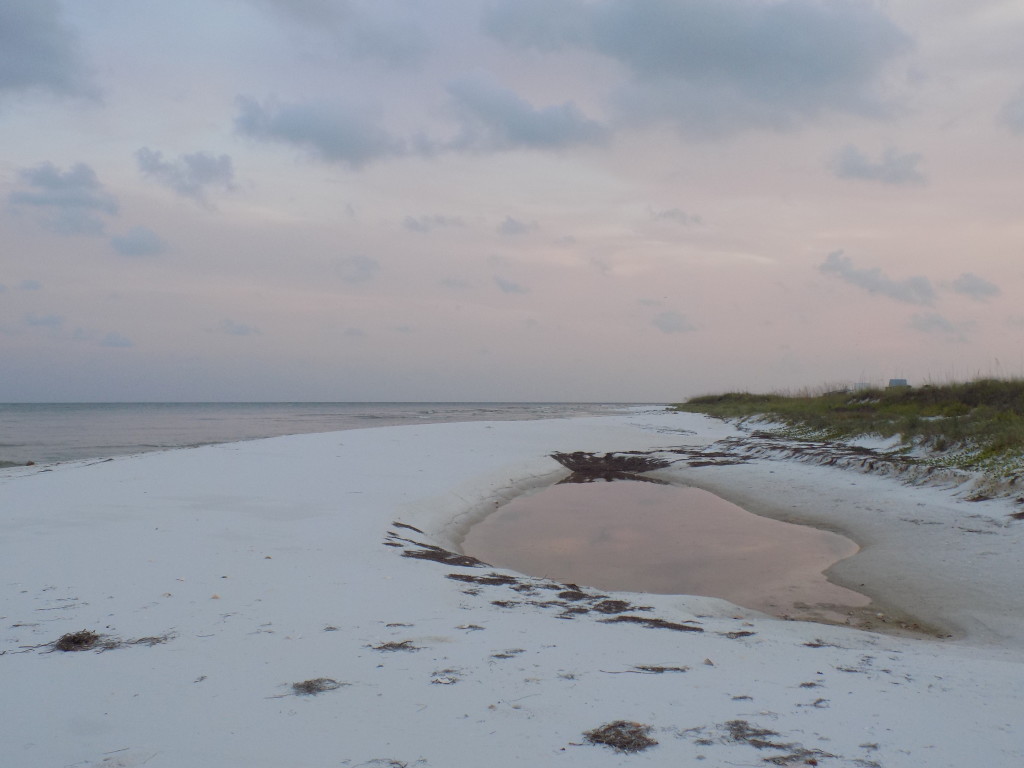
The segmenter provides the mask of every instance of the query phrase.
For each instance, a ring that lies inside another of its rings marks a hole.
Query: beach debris
[[[292,688],[295,695],[310,696],[337,689],[348,683],[342,683],[330,678],[321,677],[299,682],[293,683]]]
[[[641,477],[640,473],[666,468],[671,465],[671,461],[639,452],[621,453],[606,453],[602,456],[597,454],[578,451],[570,453],[552,452],[551,457],[573,473],[570,477],[559,482],[564,483],[588,483],[600,480],[610,481],[615,480],[639,480],[648,482],[665,483],[665,481],[649,478]]]
[[[499,659],[506,659],[513,658],[518,655],[525,652],[525,649],[519,648],[514,649],[510,649],[500,652],[492,654],[490,658]]]
[[[84,629],[79,631],[65,634],[55,641],[36,647],[48,647],[50,651],[75,652],[94,650],[99,652],[138,645],[144,645],[150,647],[167,642],[174,637],[173,633],[157,636],[150,636],[126,640],[98,633],[88,629]]]
[[[520,581],[516,577],[504,574],[499,574],[493,572],[484,576],[477,576],[469,574],[453,573],[447,574],[446,578],[463,582],[494,586],[507,585],[519,585]]]
[[[651,726],[631,721],[619,720],[604,725],[583,734],[588,743],[610,747],[616,751],[624,753],[633,753],[642,751],[658,744],[656,740],[650,737]]]
[[[590,599],[592,596],[578,589],[570,589],[558,593],[558,597],[564,600],[577,601]]]
[[[405,640],[403,641],[391,641],[372,646],[368,646],[375,650],[385,652],[394,652],[401,651],[414,652],[421,649],[414,645],[412,640]]]
[[[514,576],[492,572],[483,576],[457,573],[447,574],[447,578],[457,581],[485,586],[504,586],[521,594],[535,596],[539,594],[538,590],[557,591],[557,600],[492,600],[491,604],[504,608],[527,606],[562,609],[557,618],[569,619],[588,613],[592,610],[599,613],[612,614],[628,611],[647,611],[654,610],[650,606],[635,605],[623,600],[611,600],[607,595],[599,593],[588,593],[576,584],[561,584],[541,579]],[[473,587],[462,592],[473,595],[480,594],[479,587]]]
[[[411,542],[421,549],[406,549],[402,550],[402,556],[411,558],[429,560],[442,563],[446,565],[466,567],[480,567],[488,565],[471,556],[454,553],[437,546],[418,542]]]
[[[695,632],[704,632],[703,628],[699,626],[694,626],[667,621],[663,619],[645,617],[630,615],[621,615],[611,618],[598,620],[602,623],[633,623],[652,628],[659,628],[668,629],[676,631]]]
[[[621,600],[605,599],[591,606],[594,611],[605,614],[619,614],[634,609],[633,605],[627,601]]]
[[[455,669],[444,669],[434,673],[430,681],[431,684],[442,685],[451,685],[460,681],[460,671]]]
[[[397,521],[393,521],[392,524],[395,527],[400,528],[404,528],[425,535],[424,531],[414,526]]]
[[[812,641],[809,641],[802,644],[804,647],[813,648],[841,648],[842,646],[826,641],[820,638],[816,638]]]
[[[64,652],[75,652],[95,649],[103,637],[97,633],[90,630],[79,630],[81,631],[65,634],[53,643],[54,650],[58,650]]]
[[[717,743],[749,746],[759,751],[768,750],[780,752],[760,759],[761,763],[772,765],[787,766],[803,765],[816,766],[821,759],[836,758],[834,754],[818,749],[808,748],[799,743],[778,740],[770,738],[781,736],[778,732],[755,725],[746,720],[738,719],[715,725],[714,729],[720,734],[717,739],[704,727],[690,728],[680,734],[694,737],[694,744],[700,746],[711,746]],[[855,760],[856,765],[870,765],[867,761]],[[749,700],[749,696],[737,696],[733,700]],[[825,708],[820,704],[815,703],[816,708]]]
[[[778,736],[778,732],[756,726],[745,720],[736,719],[724,723],[724,728],[728,735],[728,739],[733,742],[744,743],[759,749],[771,748],[776,749],[791,749],[793,744],[768,741],[763,737]]]
[[[722,633],[718,633],[722,636],[731,639],[738,639],[751,636],[756,635],[756,632],[745,630],[738,630]]]
[[[687,666],[638,665],[634,665],[631,669],[625,670],[598,670],[606,674],[662,674],[666,672],[676,672],[685,673],[691,668]]]
[[[168,635],[144,637],[126,641],[121,641],[119,646],[136,645],[143,645],[150,647],[168,642],[173,636],[173,634],[166,634]]]

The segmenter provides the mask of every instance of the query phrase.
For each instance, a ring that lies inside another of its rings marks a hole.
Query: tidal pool
[[[852,613],[861,613],[871,602],[868,597],[829,582],[823,573],[833,564],[858,552],[858,545],[840,534],[757,516],[709,492],[697,488],[623,480],[608,482],[559,484],[512,500],[471,528],[463,542],[463,551],[488,563],[530,575],[608,590],[719,597],[738,605],[780,616],[842,623]]]

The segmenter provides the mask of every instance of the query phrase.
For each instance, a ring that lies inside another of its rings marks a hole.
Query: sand
[[[547,456],[554,451],[682,450],[675,458],[711,451],[736,428],[704,417],[640,409],[627,415],[525,422],[441,424],[298,436],[0,472],[0,736],[6,765],[30,768],[425,766],[785,765],[880,766],[1019,766],[1024,760],[1020,714],[1024,694],[1024,573],[1019,566],[1023,528],[1012,500],[968,502],[963,488],[906,486],[897,479],[787,460],[689,466],[687,459],[655,473],[704,488],[760,514],[817,524],[852,537],[863,550],[832,568],[832,579],[871,596],[884,608],[878,626],[890,630],[901,613],[916,615],[952,637],[913,637],[773,618],[712,598],[596,592],[475,564],[454,552],[466,527],[521,491],[555,482],[567,472]],[[85,629],[98,635],[84,650],[57,651],[58,638]],[[624,752],[600,741],[606,733],[628,735],[639,751]]]

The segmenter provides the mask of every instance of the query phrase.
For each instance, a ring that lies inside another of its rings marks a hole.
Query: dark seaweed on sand
[[[610,723],[584,733],[585,738],[589,743],[608,746],[619,752],[628,753],[639,752],[659,743],[647,735],[651,730],[650,726],[630,721],[621,720]]]
[[[571,453],[555,452],[550,456],[571,471],[573,475],[560,482],[565,483],[588,483],[600,480],[610,481],[624,479],[660,483],[665,481],[639,476],[642,473],[670,466],[671,461],[639,453],[606,453],[602,455],[578,451]]]
[[[292,683],[293,692],[297,695],[314,695],[340,688],[344,684],[329,678],[316,678],[300,682]]]
[[[94,649],[99,643],[101,639],[100,635],[90,630],[79,630],[81,631],[65,634],[52,644],[54,649],[64,652],[75,652]]]

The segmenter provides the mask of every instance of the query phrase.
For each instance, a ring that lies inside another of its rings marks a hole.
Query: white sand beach
[[[1020,508],[1010,498],[969,502],[964,487],[906,485],[896,478],[790,460],[686,461],[739,430],[721,421],[649,408],[621,415],[535,421],[454,423],[303,435],[0,472],[0,764],[14,768],[260,768],[658,765],[1014,768],[1024,764],[1024,523],[1009,516]],[[678,462],[656,476],[700,486],[759,514],[834,529],[858,541],[863,550],[832,568],[832,579],[873,597],[873,631],[769,617],[713,598],[597,592],[473,564],[453,556],[468,525],[524,490],[553,483],[567,474],[548,454],[665,449]],[[618,720],[647,726],[648,748],[628,753],[587,740],[586,733]],[[99,635],[87,650],[59,651],[56,640],[84,629]],[[935,634],[893,633],[914,620],[932,626]]]

